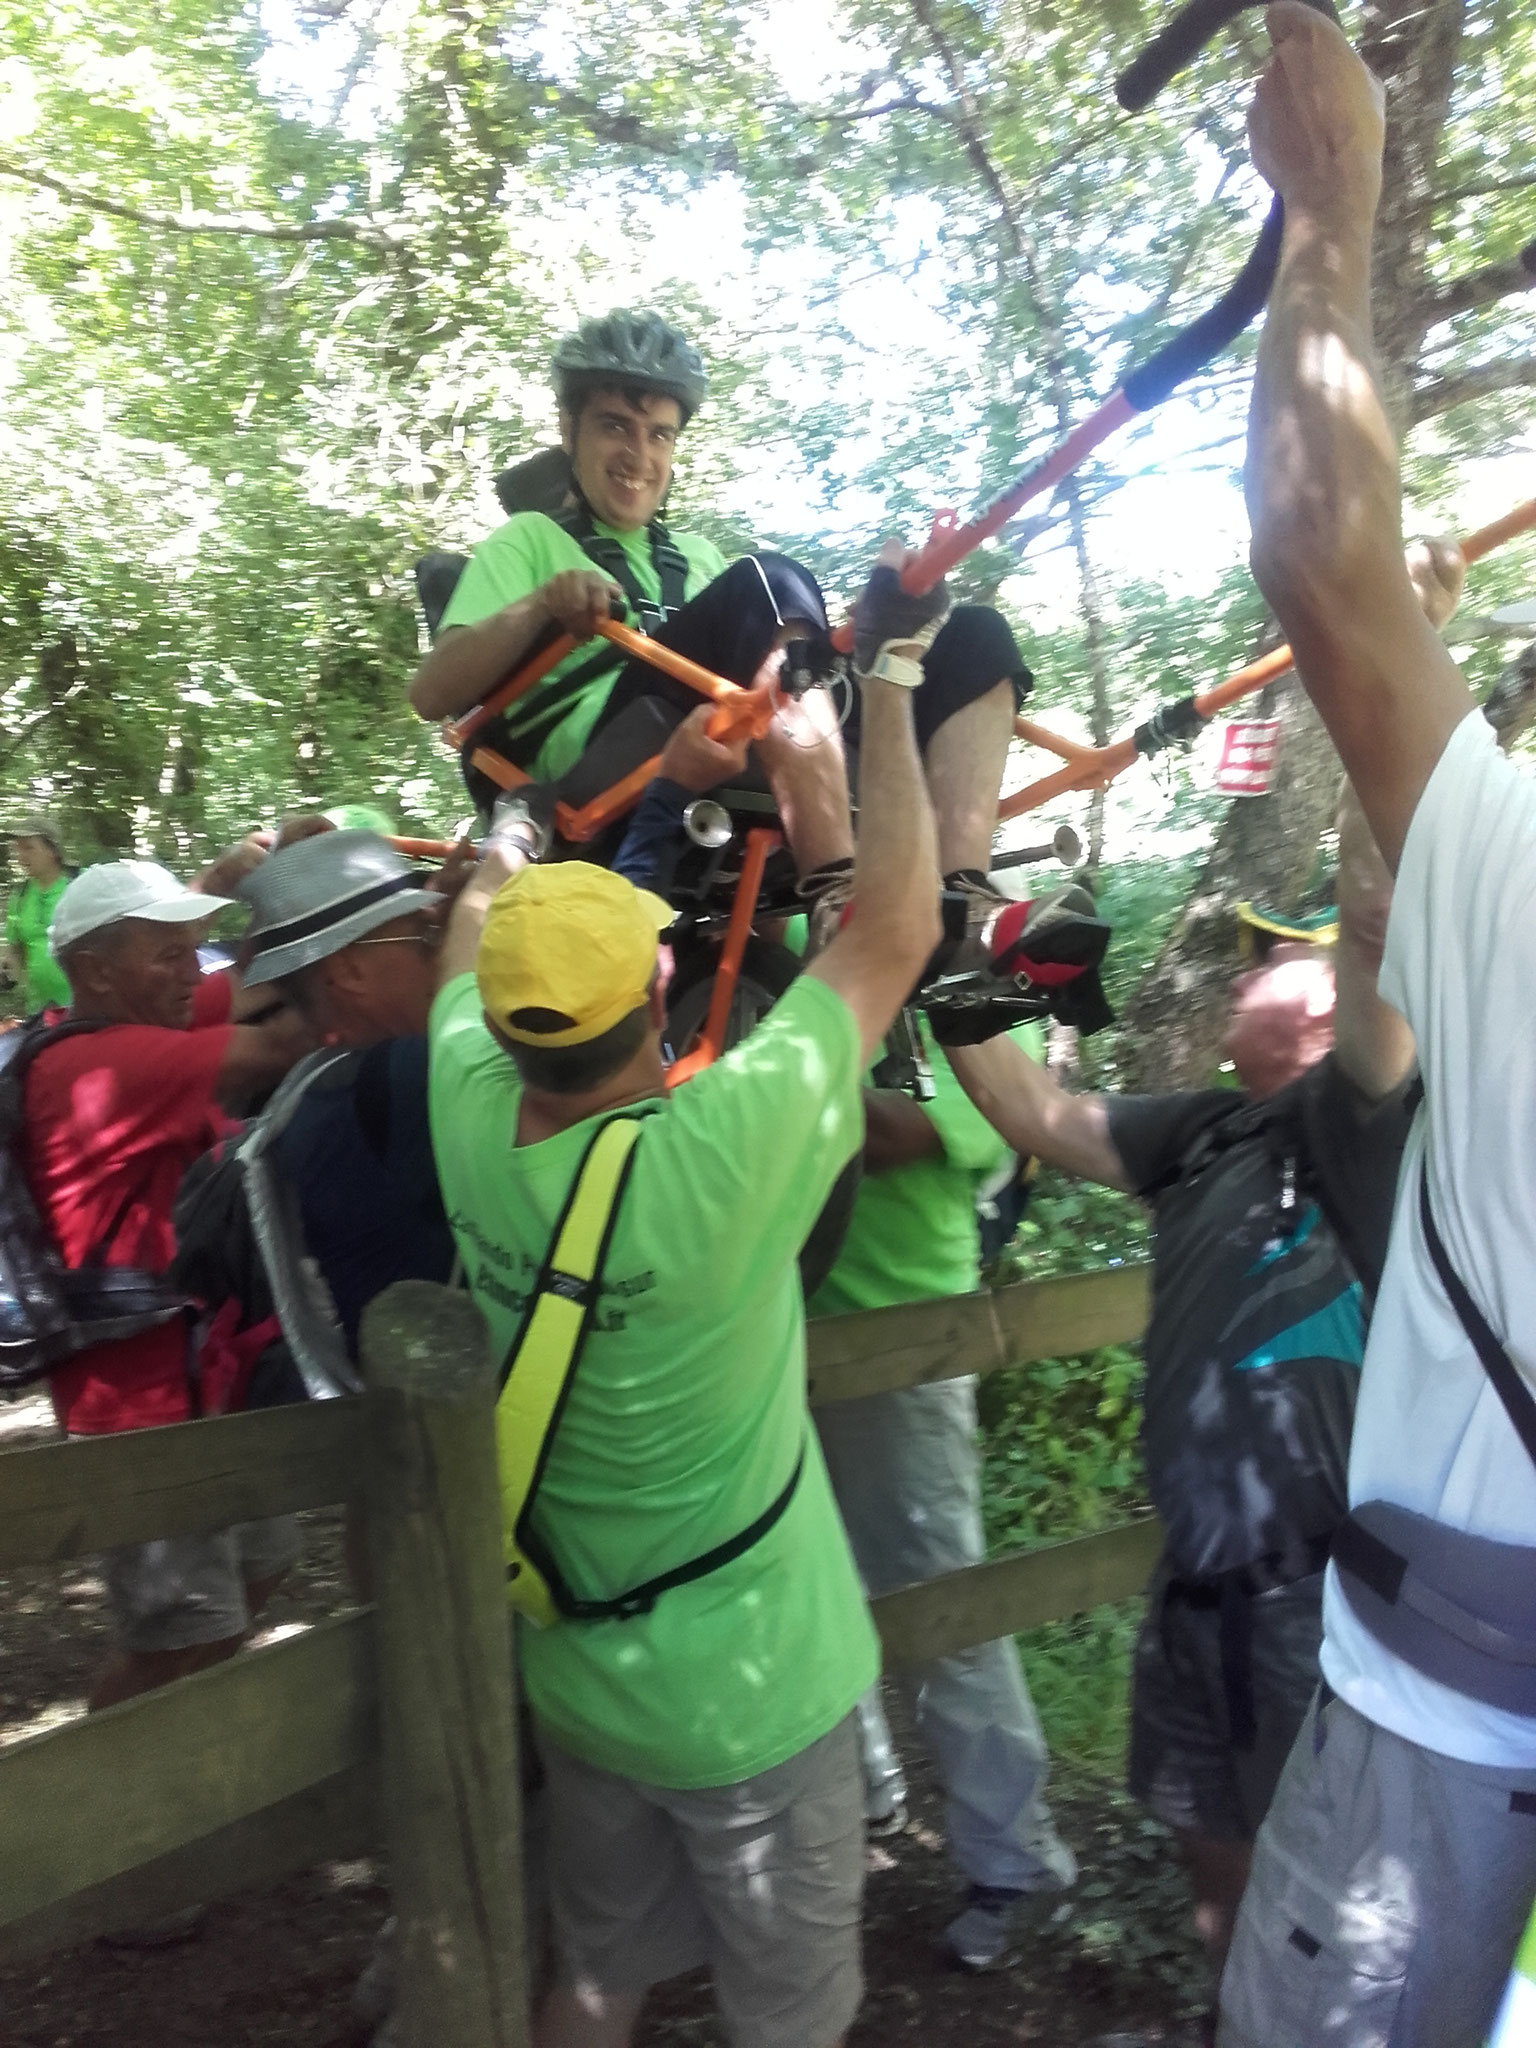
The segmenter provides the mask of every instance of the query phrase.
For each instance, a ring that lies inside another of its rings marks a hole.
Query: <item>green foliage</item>
[[[988,1378],[983,1392],[982,1417],[987,1439],[986,1523],[990,1542],[1002,1547],[1061,1540],[1109,1525],[1145,1502],[1139,1447],[1141,1366],[1138,1353],[1123,1347],[1112,1347],[1079,1359],[1042,1361]]]
[[[1082,1357],[1039,1361],[982,1379],[977,1397],[984,1442],[983,1511],[989,1549],[1002,1550],[1064,1540],[1109,1526],[1147,1505],[1139,1445],[1141,1364],[1136,1348],[1116,1345]],[[1042,1628],[1020,1638],[1031,1685],[1055,1755],[1104,1777],[1117,1777],[1124,1762],[1131,1649],[1139,1616],[1139,1602]],[[989,1284],[1089,1268],[1147,1256],[1145,1213],[1126,1197],[1046,1171],[1040,1177],[1018,1238],[987,1276]]]

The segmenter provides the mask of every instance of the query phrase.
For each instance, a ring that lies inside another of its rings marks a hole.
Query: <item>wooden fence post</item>
[[[384,1804],[399,1941],[399,1987],[391,2043],[413,2048],[528,2048],[529,2026],[521,1857],[521,1821],[509,1613],[505,1590],[493,1430],[495,1383],[484,1325],[467,1295],[411,1280],[391,1286],[365,1312],[361,1335],[367,1392],[369,1540],[375,1581]]]

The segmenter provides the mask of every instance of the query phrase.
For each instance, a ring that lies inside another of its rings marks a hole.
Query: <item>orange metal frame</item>
[[[1021,816],[1068,792],[1104,789],[1139,758],[1133,737],[1124,738],[1104,747],[1087,747],[1059,736],[1023,717],[1015,720],[1015,736],[1057,756],[1066,764],[1001,801],[998,812],[1000,822]],[[1194,709],[1205,720],[1286,672],[1294,665],[1290,647],[1283,645],[1240,670],[1210,690],[1193,696]],[[1468,535],[1459,545],[1466,563],[1471,564],[1518,535],[1536,526],[1536,498],[1516,506],[1511,512]]]
[[[782,843],[780,832],[769,827],[750,828],[704,1026],[695,1047],[669,1070],[667,1084],[675,1087],[719,1058],[769,853]],[[617,621],[600,622],[597,632],[621,649],[691,687],[717,707],[707,727],[711,737],[723,743],[759,738],[768,728],[775,706],[771,682],[745,689]],[[579,808],[560,803],[555,814],[559,834],[570,844],[584,844],[634,805],[660,768],[660,754],[648,759],[606,791]],[[458,751],[505,708],[523,696],[578,645],[573,636],[564,633],[457,723],[444,726],[445,738]],[[473,751],[470,763],[505,790],[528,783],[529,776],[486,746]],[[439,852],[434,842],[398,839],[392,842],[403,852],[420,855]]]
[[[756,739],[766,731],[773,714],[773,689],[766,683],[746,690],[618,621],[602,621],[596,632],[630,655],[681,681],[717,706],[708,728],[710,737],[727,744],[742,738]],[[584,844],[635,804],[658,769],[660,755],[652,757],[606,791],[578,809],[561,803],[556,809],[556,822],[562,837],[572,844]],[[504,709],[523,696],[578,645],[573,636],[564,633],[462,719],[443,728],[448,742],[458,751]],[[526,774],[485,747],[472,754],[470,763],[505,789],[515,788],[530,780]]]
[[[711,1064],[720,1054],[768,857],[783,840],[774,828],[751,828],[749,832],[705,1024],[695,1047],[668,1071],[668,1087],[677,1086]],[[619,623],[601,623],[599,633],[627,652],[687,684],[718,706],[709,733],[721,741],[758,737],[766,730],[774,711],[771,683],[744,689]],[[1066,792],[1106,787],[1139,758],[1132,737],[1102,748],[1084,747],[1022,717],[1015,721],[1015,735],[1059,757],[1065,765],[1000,803],[999,820],[1021,816]],[[560,804],[555,815],[561,835],[572,844],[584,843],[635,804],[660,765],[658,754],[580,809]],[[445,726],[445,736],[457,750],[558,664],[578,643],[564,634],[455,725]],[[1291,669],[1291,649],[1283,645],[1192,700],[1204,720]],[[1463,539],[1460,550],[1469,564],[1536,525],[1536,498]],[[531,779],[491,749],[481,747],[470,756],[472,764],[505,789],[517,788]],[[399,837],[391,842],[402,852],[420,857],[446,856],[448,844]]]

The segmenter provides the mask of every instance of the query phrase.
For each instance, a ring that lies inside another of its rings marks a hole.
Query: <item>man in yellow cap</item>
[[[878,1670],[878,1649],[806,1407],[803,1307],[795,1258],[839,1171],[862,1141],[861,1077],[938,938],[935,829],[914,740],[910,690],[946,599],[903,596],[889,549],[854,614],[863,700],[863,802],[852,915],[746,1042],[668,1096],[657,941],[672,913],[616,874],[571,862],[505,877],[525,856],[493,847],[454,910],[430,1029],[432,1126],[445,1201],[474,1295],[509,1371],[497,1422],[505,1501],[528,1444],[509,1423],[540,1317],[579,1314],[586,1340],[573,1357],[529,1505],[507,1531],[511,1575],[535,1565],[558,1621],[521,1632],[522,1669],[549,1782],[550,1884],[557,1972],[535,2030],[539,2048],[625,2048],[649,1985],[707,1962],[734,2048],[836,2048],[861,1999],[858,1932],[864,1857],[863,1800],[853,1709]],[[590,1168],[616,1136],[628,1141],[627,1178],[587,1234],[604,1245],[584,1266],[570,1248]]]

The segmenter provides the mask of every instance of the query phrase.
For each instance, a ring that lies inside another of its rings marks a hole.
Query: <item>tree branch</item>
[[[1536,354],[1522,358],[1501,361],[1432,380],[1416,390],[1412,397],[1410,418],[1413,425],[1442,415],[1457,406],[1509,389],[1536,387]]]
[[[1536,170],[1526,175],[1509,178],[1471,181],[1431,195],[1431,204],[1437,207],[1454,203],[1467,198],[1506,195],[1536,189]]]
[[[611,111],[592,98],[549,77],[519,67],[513,72],[519,83],[559,113],[578,120],[596,140],[672,160],[692,159],[710,170],[731,173],[740,170],[740,152],[731,140],[711,145],[649,126],[636,114]]]
[[[1423,311],[1427,324],[1432,326],[1463,312],[1477,309],[1511,295],[1536,288],[1536,240],[1532,240],[1511,261],[1489,265],[1428,294],[1423,302]]]
[[[176,212],[137,206],[107,197],[91,186],[78,184],[0,153],[0,174],[55,193],[71,205],[154,229],[179,233],[247,237],[290,243],[340,241],[386,249],[396,248],[408,238],[404,225],[347,218],[290,223],[254,213],[217,213],[186,207]]]
[[[924,100],[913,94],[904,94],[894,99],[871,105],[813,115],[812,119],[820,126],[841,126],[903,112],[920,114],[931,117],[952,126],[958,125],[958,118],[953,109]]]

